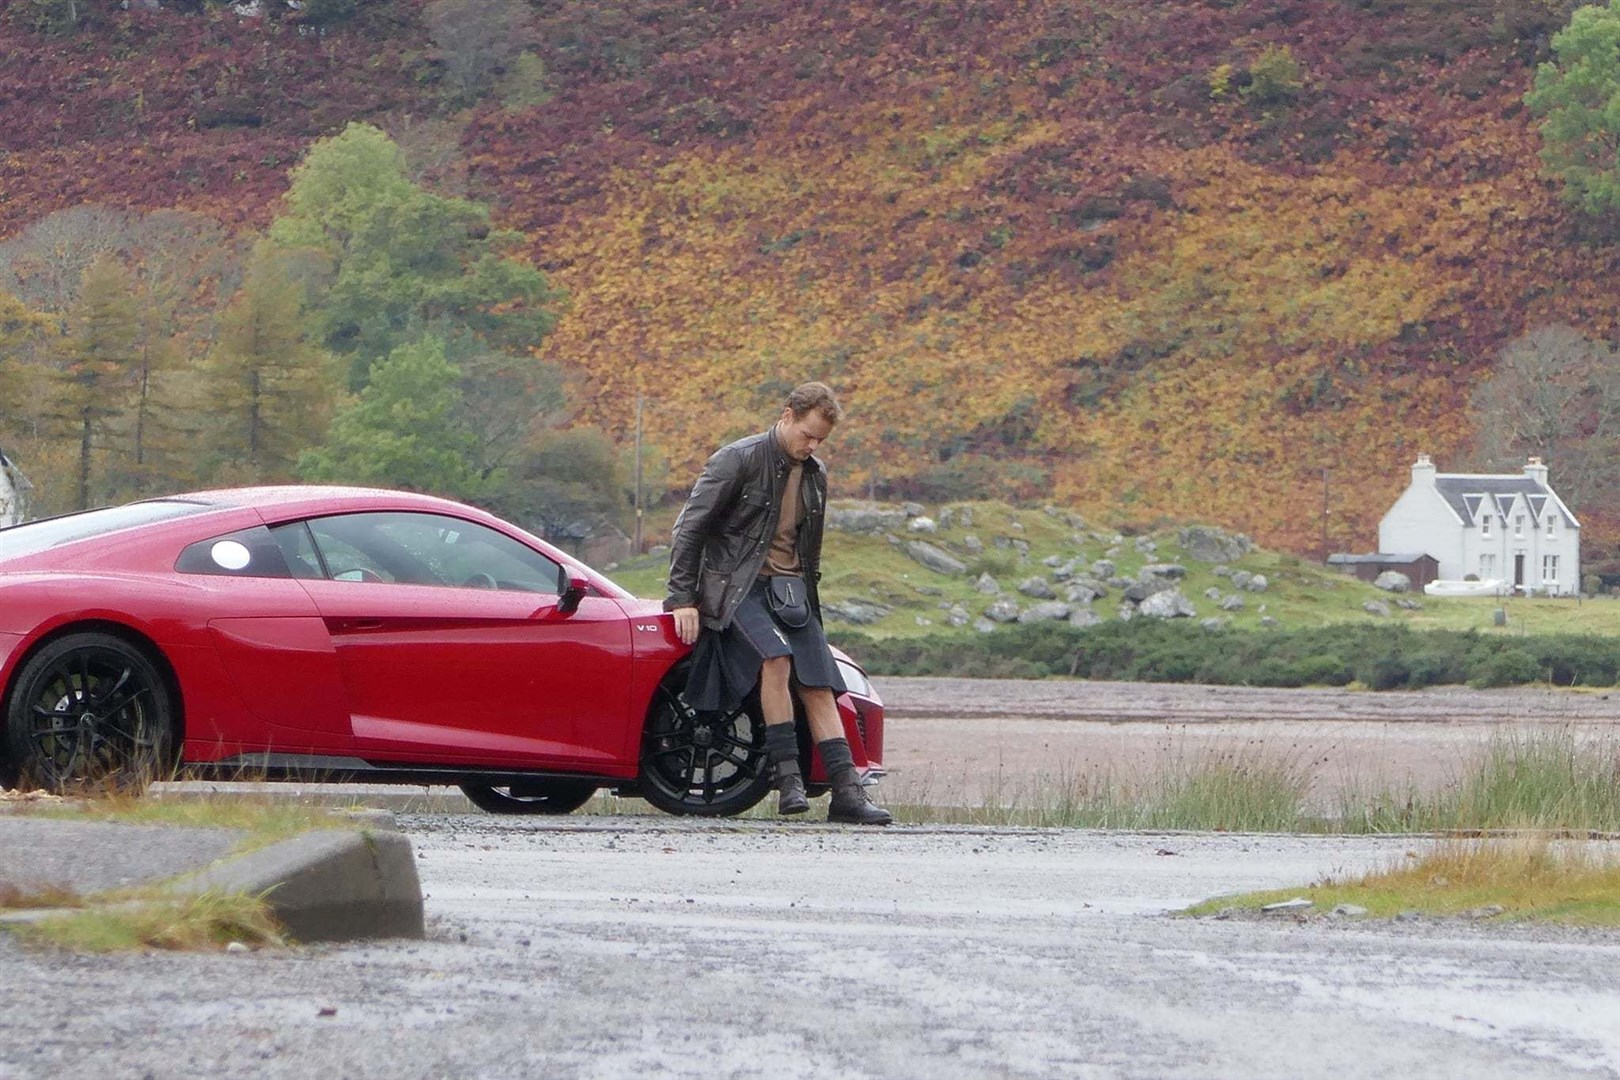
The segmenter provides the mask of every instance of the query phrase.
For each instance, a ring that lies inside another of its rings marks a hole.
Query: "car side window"
[[[385,512],[339,515],[308,521],[309,532],[329,576],[335,579],[543,593],[557,593],[561,571],[560,564],[503,533],[464,519],[428,513]]]
[[[304,579],[323,579],[326,575],[306,522],[295,522],[290,524],[273,527],[269,531],[278,544],[293,577]]]
[[[293,574],[271,532],[262,525],[192,543],[181,552],[175,563],[175,570],[180,573],[238,577],[287,578]]]

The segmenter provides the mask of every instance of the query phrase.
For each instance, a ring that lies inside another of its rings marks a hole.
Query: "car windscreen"
[[[153,500],[25,523],[0,530],[0,561],[32,554],[69,543],[129,528],[203,512],[212,508],[207,504],[175,500]]]

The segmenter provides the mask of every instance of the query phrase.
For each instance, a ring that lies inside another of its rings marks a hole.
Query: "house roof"
[[[1438,474],[1435,479],[1436,489],[1467,526],[1476,524],[1481,510],[1505,518],[1515,497],[1524,496],[1534,522],[1540,522],[1549,501],[1560,510],[1570,524],[1579,528],[1579,522],[1557,496],[1537,480],[1523,475],[1461,474]]]

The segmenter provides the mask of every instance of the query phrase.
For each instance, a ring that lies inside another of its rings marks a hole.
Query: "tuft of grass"
[[[206,892],[193,897],[93,908],[15,925],[9,929],[31,945],[53,945],[75,951],[100,953],[148,948],[196,951],[223,947],[233,942],[254,946],[285,944],[283,932],[263,898],[238,894]]]
[[[9,882],[0,882],[0,909],[8,910],[74,908],[84,906],[86,900],[70,886],[58,883],[44,883],[24,886]]]
[[[1506,839],[1446,840],[1421,857],[1411,852],[1401,863],[1346,881],[1327,880],[1303,889],[1271,890],[1209,900],[1187,909],[1186,914],[1206,915],[1234,909],[1251,909],[1298,895],[1311,899],[1317,911],[1327,911],[1343,903],[1365,907],[1369,916],[1389,918],[1406,911],[1435,916],[1459,916],[1506,921],[1545,921],[1588,926],[1620,926],[1620,854],[1594,852],[1590,845],[1553,841],[1544,835],[1522,834]]]
[[[91,799],[78,799],[29,807],[28,812],[35,816],[59,819],[238,830],[246,835],[237,852],[255,849],[310,830],[353,827],[328,808],[265,796],[221,795],[201,798],[163,799],[124,793],[114,793]]]
[[[1559,733],[1503,736],[1493,739],[1483,765],[1465,777],[1456,795],[1455,828],[1566,830],[1620,832],[1620,753],[1609,743],[1582,744],[1567,730]]]

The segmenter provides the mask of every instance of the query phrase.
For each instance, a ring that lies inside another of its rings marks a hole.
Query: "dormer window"
[[[1491,535],[1491,515],[1483,515],[1481,519],[1481,536],[1488,539]]]

